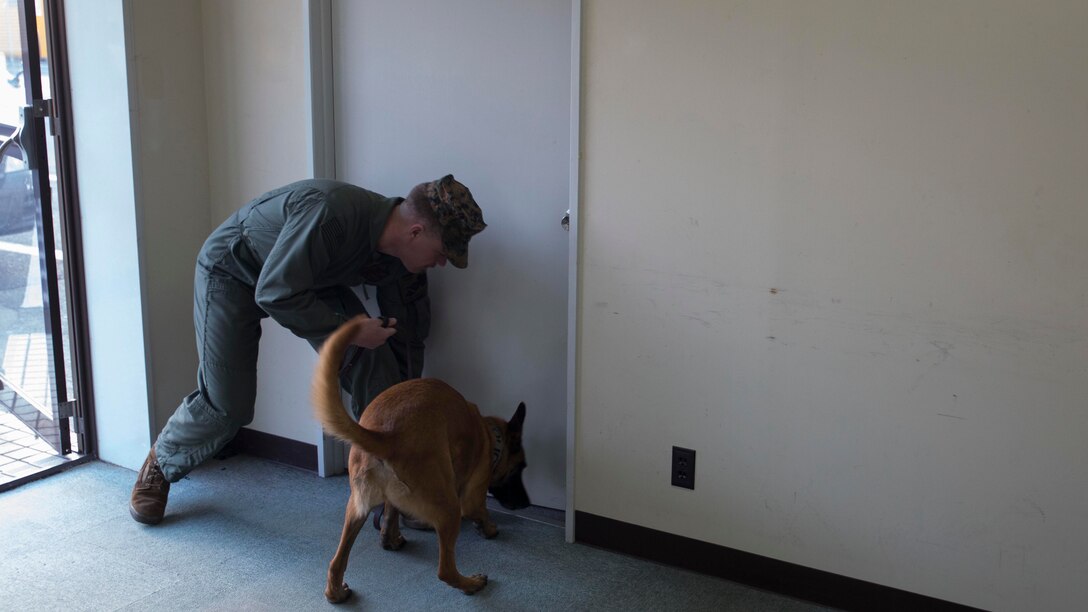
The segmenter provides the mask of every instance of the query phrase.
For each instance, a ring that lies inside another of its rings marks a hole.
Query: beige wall
[[[98,4],[82,0],[70,3],[77,151],[86,256],[97,430],[103,459],[138,468],[149,444],[181,401],[195,387],[197,359],[192,323],[192,288],[196,254],[210,231],[251,197],[310,174],[308,89],[303,18],[306,3],[296,0],[174,2],[167,0],[116,0]],[[310,415],[306,390],[314,356],[307,344],[271,324],[262,343],[257,417],[250,427],[313,444],[320,431]],[[109,147],[131,130],[131,148],[114,154]],[[115,117],[104,109],[116,107],[119,100],[123,113]],[[124,364],[134,354],[140,368]]]
[[[130,3],[135,95],[133,122],[137,196],[147,323],[146,338],[155,432],[163,426],[182,398],[195,387],[197,359],[192,327],[192,285],[196,254],[210,230],[251,198],[272,188],[306,177],[310,173],[308,87],[305,77],[303,3],[296,0],[174,2],[167,0],[142,1]],[[313,355],[309,346],[273,324],[268,326],[262,344],[260,385],[254,429],[313,443],[316,435],[306,393]]]
[[[583,511],[932,596],[991,609],[1068,609],[1088,596],[1088,487],[1088,413],[1088,202],[1088,4],[1057,2],[859,2],[589,1],[585,13],[580,317],[575,505]],[[694,492],[669,486],[670,446],[694,447],[698,454]]]
[[[304,20],[306,2],[298,0],[202,0],[207,100],[211,213],[209,231],[252,198],[274,188],[311,175],[309,88],[305,48],[307,37]],[[308,344],[267,319],[263,328],[259,363],[257,407],[251,428],[311,444],[320,440],[320,429],[312,417],[308,395],[310,377],[316,357]]]
[[[192,331],[193,275],[196,255],[209,229],[208,188],[208,133],[205,113],[204,54],[201,42],[201,13],[199,3],[164,0],[142,0],[129,3],[128,19],[132,50],[133,119],[132,123],[137,212],[146,321],[146,348],[153,417],[152,431],[158,433],[184,396],[195,388],[197,355]]]
[[[309,84],[306,80],[304,44],[307,40],[303,20],[305,2],[298,0],[202,0],[209,139],[209,153],[213,227],[254,197],[277,186],[308,177],[310,169],[308,142],[309,118],[308,104]]]

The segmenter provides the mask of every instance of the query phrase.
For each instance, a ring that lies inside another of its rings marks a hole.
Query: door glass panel
[[[67,330],[67,311],[63,267],[63,241],[53,137],[40,101],[49,100],[51,89],[43,2],[28,0],[25,15],[38,39],[39,61],[24,62],[23,46],[26,35],[18,0],[0,0],[0,53],[4,54],[0,77],[0,161],[0,411],[15,417],[58,454],[69,450],[69,419],[60,417],[60,402],[68,399],[72,371]],[[35,156],[35,151],[46,151],[46,161]],[[53,359],[57,349],[63,353],[61,360]],[[40,204],[46,198],[46,209]]]

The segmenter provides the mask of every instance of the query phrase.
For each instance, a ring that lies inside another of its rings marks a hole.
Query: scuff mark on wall
[[[681,315],[681,317],[689,320],[693,320],[698,322],[704,327],[709,328],[711,327],[711,323],[705,319],[692,315]]]

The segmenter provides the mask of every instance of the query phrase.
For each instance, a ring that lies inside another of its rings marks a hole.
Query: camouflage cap
[[[456,268],[467,268],[467,249],[470,238],[487,227],[482,218],[482,212],[466,186],[454,179],[453,175],[449,174],[440,179],[423,184],[423,195],[433,210],[442,232],[442,239],[446,257]]]

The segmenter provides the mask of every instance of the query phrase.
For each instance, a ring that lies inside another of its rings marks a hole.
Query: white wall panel
[[[452,173],[472,190],[490,227],[471,241],[469,267],[464,271],[449,267],[430,273],[434,315],[425,374],[446,379],[486,413],[509,418],[520,400],[527,402],[526,441],[529,466],[525,478],[535,504],[557,508],[565,506],[567,294],[568,236],[558,224],[568,205],[571,59],[571,2],[556,0],[509,3],[483,0],[453,3],[434,0],[403,2],[335,2],[334,7],[334,61],[338,177],[390,196],[405,195],[414,184]]]
[[[78,186],[81,216],[91,366],[99,458],[136,470],[144,460],[153,437],[144,334],[145,325],[135,198],[132,120],[130,113],[129,52],[126,47],[124,3],[77,0],[65,4],[73,108],[75,149],[81,179]]]

